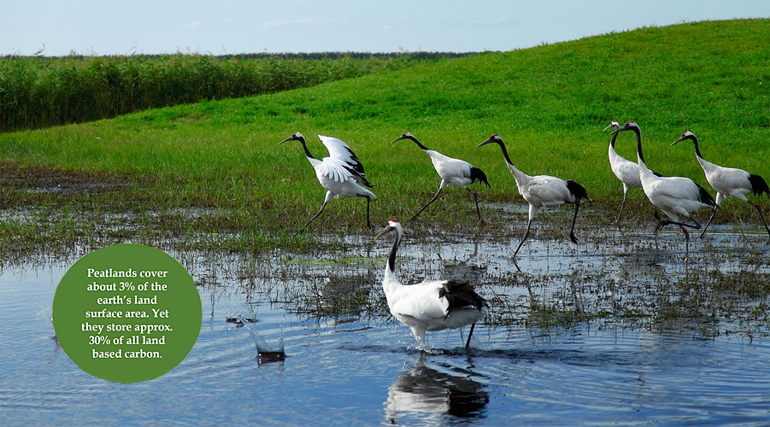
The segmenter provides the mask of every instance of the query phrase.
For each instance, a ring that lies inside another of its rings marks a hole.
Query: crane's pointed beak
[[[391,140],[391,144],[392,144],[400,140],[406,139],[407,138],[403,135],[397,138],[392,141]]]
[[[298,139],[293,135],[289,137],[280,142],[279,145],[281,145],[287,142],[292,141]]]
[[[388,226],[384,228],[374,236],[374,240],[376,240],[380,238],[382,236],[386,234],[391,231],[395,230],[395,227],[391,226]]]
[[[673,146],[677,144],[685,139],[684,137],[681,137],[675,141],[674,142],[669,145],[672,146]]]
[[[613,128],[617,129],[620,127],[614,123],[612,123],[603,129],[603,132],[607,131],[609,129],[615,127]]]
[[[493,142],[491,137],[483,142],[477,145],[475,148],[478,148],[490,143]]]
[[[625,130],[625,125],[624,127],[618,128],[611,132],[610,135],[614,135],[623,130]]]

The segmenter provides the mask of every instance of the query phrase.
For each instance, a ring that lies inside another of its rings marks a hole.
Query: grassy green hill
[[[372,205],[373,222],[380,224],[393,215],[410,215],[434,194],[440,181],[426,156],[408,141],[388,144],[407,129],[429,147],[472,163],[486,171],[492,189],[478,188],[481,200],[523,203],[496,147],[473,148],[495,132],[504,137],[514,163],[526,173],[555,175],[582,183],[588,190],[600,219],[613,220],[623,192],[608,166],[607,148],[610,137],[601,131],[612,118],[621,122],[633,119],[642,126],[647,164],[664,175],[687,175],[708,188],[689,143],[668,147],[686,129],[700,137],[703,156],[715,163],[743,168],[770,179],[770,24],[770,19],[693,23],[610,34],[528,49],[437,61],[398,71],[392,71],[264,96],[194,104],[147,111],[98,122],[0,135],[0,153],[11,173],[23,177],[25,170],[35,170],[38,179],[52,168],[51,177],[78,175],[85,181],[124,183],[96,193],[43,194],[23,191],[24,179],[3,183],[4,206],[65,206],[69,212],[92,210],[114,212],[168,211],[179,207],[226,208],[227,214],[201,214],[177,224],[173,215],[155,226],[176,233],[239,230],[258,232],[294,231],[319,208],[324,194],[298,144],[277,144],[296,130],[305,135],[316,158],[327,154],[315,134],[333,135],[347,141],[362,160],[378,198]],[[462,189],[451,188],[423,215],[425,222],[475,223],[471,198]],[[334,200],[312,229],[359,230],[364,222],[364,200]],[[618,138],[618,152],[635,160],[633,134],[625,133]],[[750,217],[753,210],[734,200],[729,209]],[[639,189],[630,193],[631,202],[648,209]]]

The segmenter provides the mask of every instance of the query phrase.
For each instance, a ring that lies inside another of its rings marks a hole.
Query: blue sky
[[[0,55],[18,54],[31,55],[42,50],[44,55],[57,56],[71,53],[105,55],[141,53],[148,54],[184,52],[219,54],[342,51],[372,52],[439,51],[465,52],[491,50],[509,50],[641,27],[720,19],[770,17],[770,0],[637,0],[633,1],[585,0],[541,0],[535,1],[507,0],[333,0],[251,0],[0,0]]]

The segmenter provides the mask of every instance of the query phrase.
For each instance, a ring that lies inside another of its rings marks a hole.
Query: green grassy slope
[[[526,173],[555,175],[583,183],[592,198],[613,208],[621,199],[621,187],[610,171],[607,158],[608,135],[601,132],[610,120],[636,120],[642,127],[648,166],[666,175],[687,175],[706,186],[690,144],[668,145],[687,129],[699,136],[703,155],[718,164],[740,167],[770,178],[770,19],[695,23],[617,33],[529,49],[440,61],[396,72],[388,72],[271,95],[153,110],[88,124],[0,135],[0,157],[23,165],[48,165],[80,171],[100,171],[142,176],[147,188],[129,196],[155,207],[213,206],[244,211],[233,227],[283,228],[288,223],[274,220],[296,217],[288,227],[300,225],[321,205],[323,193],[298,144],[277,144],[296,130],[308,137],[311,151],[319,158],[327,153],[314,134],[334,135],[348,142],[362,160],[379,199],[373,205],[373,223],[391,216],[411,214],[432,196],[440,183],[427,157],[408,141],[388,144],[407,129],[430,148],[467,160],[486,171],[492,188],[478,189],[482,200],[514,200],[522,204],[498,149],[493,147],[473,148],[494,132],[505,138],[513,161]],[[363,222],[363,200],[337,200],[317,222],[331,227],[360,226]],[[447,189],[447,200],[468,204],[458,218],[474,221],[471,198],[463,190]],[[617,150],[627,158],[635,159],[632,133],[620,136]],[[425,213],[445,218],[452,202],[438,203]],[[640,190],[631,199],[644,200]]]

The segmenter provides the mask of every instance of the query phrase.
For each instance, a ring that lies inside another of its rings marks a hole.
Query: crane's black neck
[[[505,160],[509,165],[513,165],[512,161],[511,160],[507,151],[507,149],[503,141],[501,140],[499,141],[495,141],[500,147],[502,151]]]
[[[637,153],[638,157],[641,162],[646,164],[645,160],[644,159],[642,148],[642,142],[641,131],[639,127],[633,126],[635,127],[631,127],[631,130],[636,134],[637,146]]]
[[[304,137],[300,137],[298,138],[302,145],[305,152],[307,158],[311,159],[315,159],[315,158],[310,152],[307,146],[306,141]]]
[[[419,148],[423,150],[430,150],[425,146],[413,136],[411,135],[410,135],[405,138],[409,139],[415,143],[416,143]]]
[[[692,140],[695,148],[695,152],[696,156],[702,159],[703,158],[699,149],[699,144],[698,139],[694,134],[690,134],[689,136],[688,134],[688,138]]]
[[[388,261],[388,267],[390,271],[395,273],[395,266],[396,254],[400,244],[401,237],[398,231],[399,230],[395,230],[395,236],[393,246],[389,254]]]
[[[615,148],[615,144],[618,133],[614,133],[611,140],[610,145],[613,149]]]

